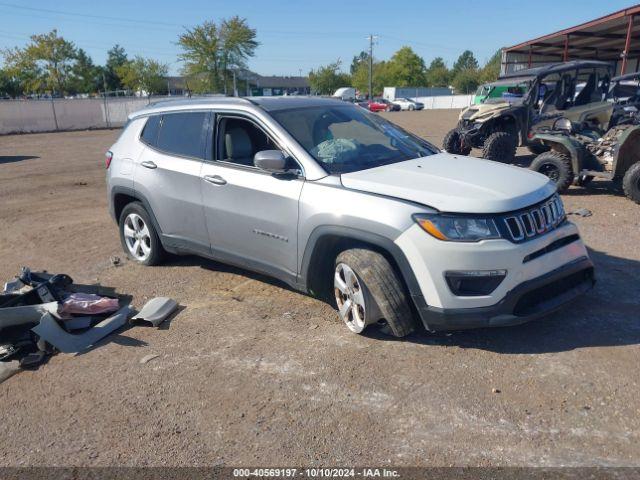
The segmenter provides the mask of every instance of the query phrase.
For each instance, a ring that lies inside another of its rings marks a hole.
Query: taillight
[[[113,154],[111,151],[107,151],[105,155],[105,168],[108,169],[109,169],[111,162],[113,158]]]

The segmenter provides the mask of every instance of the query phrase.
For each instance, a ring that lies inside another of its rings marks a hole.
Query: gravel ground
[[[376,335],[357,336],[348,332],[330,306],[261,276],[194,257],[174,258],[164,266],[144,269],[124,259],[115,226],[108,215],[102,155],[120,132],[109,130],[0,137],[0,279],[10,279],[22,265],[70,274],[77,282],[98,282],[132,295],[137,308],[154,295],[173,296],[185,309],[160,329],[137,327],[121,330],[82,356],[57,355],[38,370],[19,373],[0,386],[0,466],[210,465],[257,466],[310,465],[479,466],[640,465],[639,353],[640,261],[640,208],[616,192],[609,182],[595,181],[590,189],[573,188],[563,197],[569,212],[583,207],[593,211],[593,217],[574,217],[597,265],[598,285],[584,300],[546,319],[518,327],[447,334],[419,333],[400,341]],[[456,111],[391,112],[388,117],[437,144],[455,121]],[[120,255],[124,264],[115,268],[108,259]],[[159,356],[145,364],[139,361],[151,353]],[[522,151],[521,164],[531,159]]]

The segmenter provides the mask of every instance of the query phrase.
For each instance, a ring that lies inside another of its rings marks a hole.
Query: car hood
[[[473,105],[462,111],[459,117],[460,119],[475,120],[475,119],[491,112],[497,113],[503,110],[510,108],[512,106],[507,102],[501,102],[481,103]]]
[[[443,212],[472,213],[502,213],[520,209],[544,200],[556,191],[555,184],[547,177],[530,170],[481,159],[443,153],[341,175],[341,181],[346,188],[403,199],[431,207]]]

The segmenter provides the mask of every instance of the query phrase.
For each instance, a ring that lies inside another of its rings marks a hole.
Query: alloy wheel
[[[334,289],[336,301],[340,316],[350,330],[356,333],[361,333],[366,326],[365,317],[366,313],[366,309],[364,293],[361,285],[354,271],[347,264],[340,263],[336,266],[334,278]]]
[[[142,217],[135,213],[130,213],[125,219],[123,227],[123,231],[125,242],[130,254],[138,261],[143,262],[148,259],[152,252],[150,231]]]

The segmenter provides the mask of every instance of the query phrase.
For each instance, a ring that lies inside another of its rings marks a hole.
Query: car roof
[[[164,100],[152,103],[146,107],[129,115],[129,119],[151,114],[172,111],[212,108],[222,108],[232,106],[256,106],[268,111],[273,111],[297,108],[303,108],[332,105],[339,106],[351,105],[351,104],[340,100],[323,97],[313,96],[241,97],[207,96],[184,99]]]
[[[504,75],[500,75],[499,79],[506,79],[518,77],[536,77],[546,75],[546,74],[571,70],[581,67],[591,67],[595,68],[602,67],[611,68],[611,63],[599,61],[574,60],[574,61],[559,63],[515,71]]]
[[[640,72],[635,72],[627,74],[614,77],[610,81],[614,82],[626,80],[636,79],[640,78]]]

